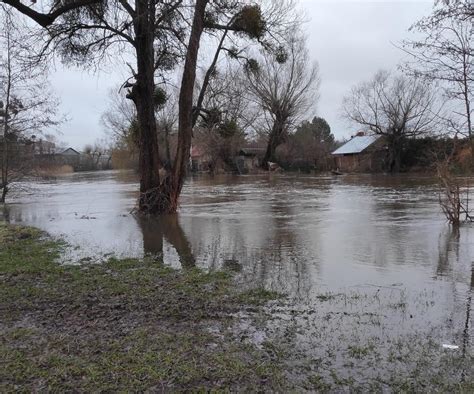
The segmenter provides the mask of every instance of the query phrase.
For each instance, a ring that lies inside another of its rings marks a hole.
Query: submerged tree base
[[[155,215],[172,214],[177,212],[177,202],[171,196],[168,190],[167,190],[162,187],[158,187],[145,192],[140,193],[138,204],[138,209],[140,213],[147,215]]]
[[[141,192],[138,201],[138,210],[141,214],[157,216],[159,215],[174,214],[177,212],[178,206],[179,193],[176,187],[173,183],[173,178],[171,174],[166,171],[162,171],[160,175],[161,181],[159,186]]]

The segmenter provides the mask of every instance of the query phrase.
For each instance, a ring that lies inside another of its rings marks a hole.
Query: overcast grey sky
[[[327,120],[337,138],[349,137],[357,129],[347,124],[340,116],[341,100],[352,85],[369,78],[380,69],[394,69],[404,55],[391,43],[398,43],[409,36],[407,30],[412,23],[430,12],[433,2],[428,0],[424,1],[376,1],[298,0],[308,22],[305,27],[308,38],[308,45],[311,57],[319,62],[322,82],[321,87],[321,96],[317,109],[318,114]],[[77,149],[82,149],[84,145],[106,136],[100,122],[100,116],[107,107],[108,91],[123,82],[121,75],[116,72],[93,74],[77,69],[65,69],[61,67],[51,77],[52,84],[62,101],[61,110],[67,114],[70,120],[61,127],[62,134],[57,137]]]

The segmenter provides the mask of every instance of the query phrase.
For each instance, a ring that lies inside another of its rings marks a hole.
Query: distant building
[[[57,154],[57,149],[55,143],[49,141],[45,141],[41,139],[40,138],[37,142],[36,139],[34,143],[33,149],[35,156],[38,156],[53,155]]]
[[[236,158],[236,165],[237,169],[240,174],[246,174],[253,171],[257,170],[260,166],[262,161],[265,154],[266,148],[247,147],[240,150]]]
[[[72,148],[68,148],[59,154],[62,156],[69,156],[78,157],[82,154]]]
[[[99,152],[82,153],[71,147],[66,149],[56,147],[54,143],[40,140],[34,143],[34,149],[33,149],[36,162],[41,168],[51,168],[63,166],[69,166],[75,171],[84,171],[105,170],[111,168],[111,156],[107,154]]]
[[[378,172],[383,171],[387,153],[385,141],[383,137],[379,135],[367,135],[363,132],[359,132],[358,134],[332,153],[335,162],[335,166],[339,171],[346,172]]]

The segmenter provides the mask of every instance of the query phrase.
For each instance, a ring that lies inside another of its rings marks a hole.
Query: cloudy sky
[[[402,52],[393,45],[410,36],[407,30],[411,24],[422,16],[429,14],[433,1],[379,1],[298,0],[308,22],[305,29],[309,40],[308,45],[312,57],[319,62],[322,82],[321,87],[321,96],[317,109],[318,115],[327,119],[337,138],[349,137],[356,129],[350,125],[340,117],[341,100],[352,85],[369,78],[380,69],[394,69],[403,57]],[[100,117],[108,105],[108,91],[123,82],[123,76],[116,72],[113,64],[108,72],[95,73],[85,72],[79,69],[64,69],[60,67],[52,76],[51,80],[56,91],[62,100],[61,111],[67,114],[69,121],[61,126],[61,133],[58,138],[77,149],[82,149],[86,143],[93,143],[96,139],[105,137],[105,133],[100,123]]]

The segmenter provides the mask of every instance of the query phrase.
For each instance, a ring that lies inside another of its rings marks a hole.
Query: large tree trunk
[[[193,96],[196,73],[197,60],[201,38],[204,28],[204,24],[205,10],[209,0],[196,0],[195,9],[192,28],[187,51],[183,73],[179,99],[179,120],[178,145],[171,176],[166,188],[169,194],[169,206],[167,212],[170,213],[176,212],[178,205],[178,199],[183,186],[188,164],[189,163],[193,124]]]
[[[275,119],[272,129],[267,146],[266,152],[262,164],[262,168],[269,169],[268,162],[276,162],[276,155],[275,157],[277,147],[282,143],[283,132],[284,132],[283,122]]]
[[[139,162],[140,184],[139,212],[156,215],[162,211],[162,204],[160,192],[160,177],[159,173],[160,163],[154,105],[154,50],[153,46],[154,34],[154,19],[155,9],[154,2],[149,0],[140,0],[136,1],[137,16],[134,22],[135,26],[136,40],[137,67],[136,84],[133,88],[131,96],[136,105],[139,128]]]
[[[392,152],[392,158],[390,168],[390,172],[393,173],[399,173],[401,169],[401,153],[399,149],[397,149]]]
[[[403,145],[403,141],[402,137],[398,136],[392,136],[388,141],[389,158],[388,163],[388,169],[390,173],[396,173],[400,172],[401,168],[401,160]]]
[[[201,111],[207,89],[210,83],[211,78],[216,69],[216,66],[225,41],[227,37],[228,31],[229,30],[225,30],[217,48],[212,62],[205,75],[199,95],[196,104],[196,108],[193,113],[192,120],[192,126],[195,126],[199,117],[200,111]]]

